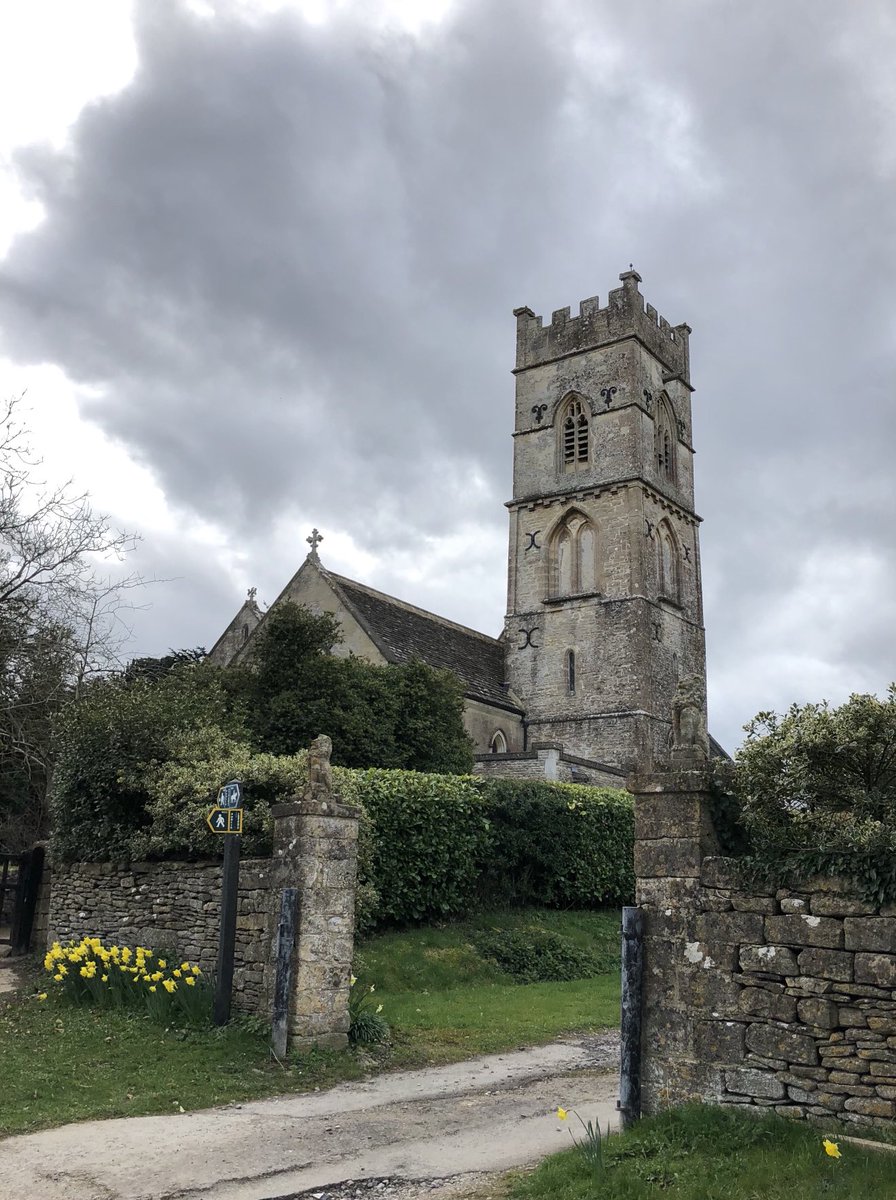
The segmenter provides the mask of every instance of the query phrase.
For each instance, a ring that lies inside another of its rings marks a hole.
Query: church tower
[[[508,608],[505,629],[507,681],[525,707],[526,743],[560,742],[566,754],[632,771],[666,755],[673,697],[678,680],[695,675],[705,685],[705,657],[698,531],[700,519],[694,511],[692,421],[687,324],[671,326],[640,295],[640,275],[629,269],[602,309],[596,296],[581,302],[576,318],[565,308],[554,312],[549,327],[527,307],[516,309],[517,338],[513,492],[510,509]]]

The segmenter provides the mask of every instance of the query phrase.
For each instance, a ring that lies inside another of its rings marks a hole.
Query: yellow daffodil
[[[180,979],[182,975],[181,969],[175,969],[172,973],[174,978]]]
[[[195,978],[191,975],[184,978],[184,983],[188,986],[195,986]]]
[[[62,982],[63,978],[63,973],[57,973],[53,975],[53,979],[58,982]]]
[[[157,987],[155,985],[151,985],[149,988],[150,993],[154,993],[157,991]]]
[[[169,994],[173,993],[177,988],[177,983],[172,979],[166,979],[161,982],[163,982],[163,986]]]
[[[180,969],[182,972],[186,972],[190,970],[190,963],[186,961],[180,964]]]
[[[379,1004],[375,1010],[376,1014],[379,1014],[383,1009],[383,1005]]]
[[[822,1145],[827,1156],[837,1159],[842,1157],[837,1143],[825,1137],[822,1141]]]
[[[350,986],[353,988],[357,981],[357,978],[353,973],[350,977]]]
[[[61,977],[68,973],[68,969],[64,964],[60,963],[58,966],[58,971]]]
[[[163,959],[159,959],[157,964],[160,969],[164,970],[167,966],[167,962]]]
[[[44,1001],[48,998],[48,993],[44,992],[37,995],[37,1001]]]
[[[373,993],[375,990],[375,985],[371,984],[369,988],[370,993]]]
[[[560,1120],[565,1121],[568,1117],[568,1110],[566,1110],[559,1105],[556,1111],[556,1117]]]
[[[194,976],[198,976],[201,974],[201,970],[198,965],[194,965],[190,968]]]
[[[108,982],[109,977],[108,974],[103,974],[101,977],[101,982],[105,983]]]

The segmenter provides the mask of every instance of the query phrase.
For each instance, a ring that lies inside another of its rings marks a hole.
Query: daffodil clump
[[[74,1003],[110,1007],[143,1007],[153,1019],[167,1020],[179,1016],[194,1024],[206,1024],[210,1007],[211,988],[198,963],[171,961],[144,947],[106,946],[98,937],[86,937],[63,945],[57,941],[52,944],[44,959],[44,966],[61,993]]]

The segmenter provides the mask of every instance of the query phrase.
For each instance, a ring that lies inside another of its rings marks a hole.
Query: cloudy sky
[[[303,558],[311,525],[322,529],[324,564],[491,634],[501,630],[506,587],[506,509],[510,486],[515,305],[545,313],[610,289],[631,260],[643,277],[642,292],[672,323],[690,323],[712,729],[732,749],[757,709],[884,688],[896,675],[895,469],[896,465],[896,11],[888,0],[539,0],[209,0],[32,0],[0,9],[0,396],[25,390],[47,479],[73,474],[117,523],[143,534],[135,565],[159,579],[134,617],[133,654],[212,643],[251,585],[269,602]]]

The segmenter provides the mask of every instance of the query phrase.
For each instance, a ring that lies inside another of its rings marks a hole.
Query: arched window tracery
[[[507,753],[507,742],[503,731],[499,729],[494,732],[489,744],[489,753],[494,754],[500,754]]]
[[[560,596],[594,592],[598,590],[597,539],[595,527],[587,517],[577,510],[572,510],[563,519],[554,532],[550,543],[549,566],[550,573],[549,590],[551,595]]]
[[[675,433],[675,422],[668,399],[664,394],[659,400],[655,425],[655,458],[660,476],[674,483],[676,479],[677,440]]]
[[[676,603],[680,602],[680,559],[675,535],[667,522],[663,521],[659,526],[657,532],[658,573],[659,595]]]
[[[590,429],[589,416],[586,403],[578,395],[571,395],[562,407],[559,424],[560,438],[560,458],[562,469],[567,472],[583,469],[590,461]]]

